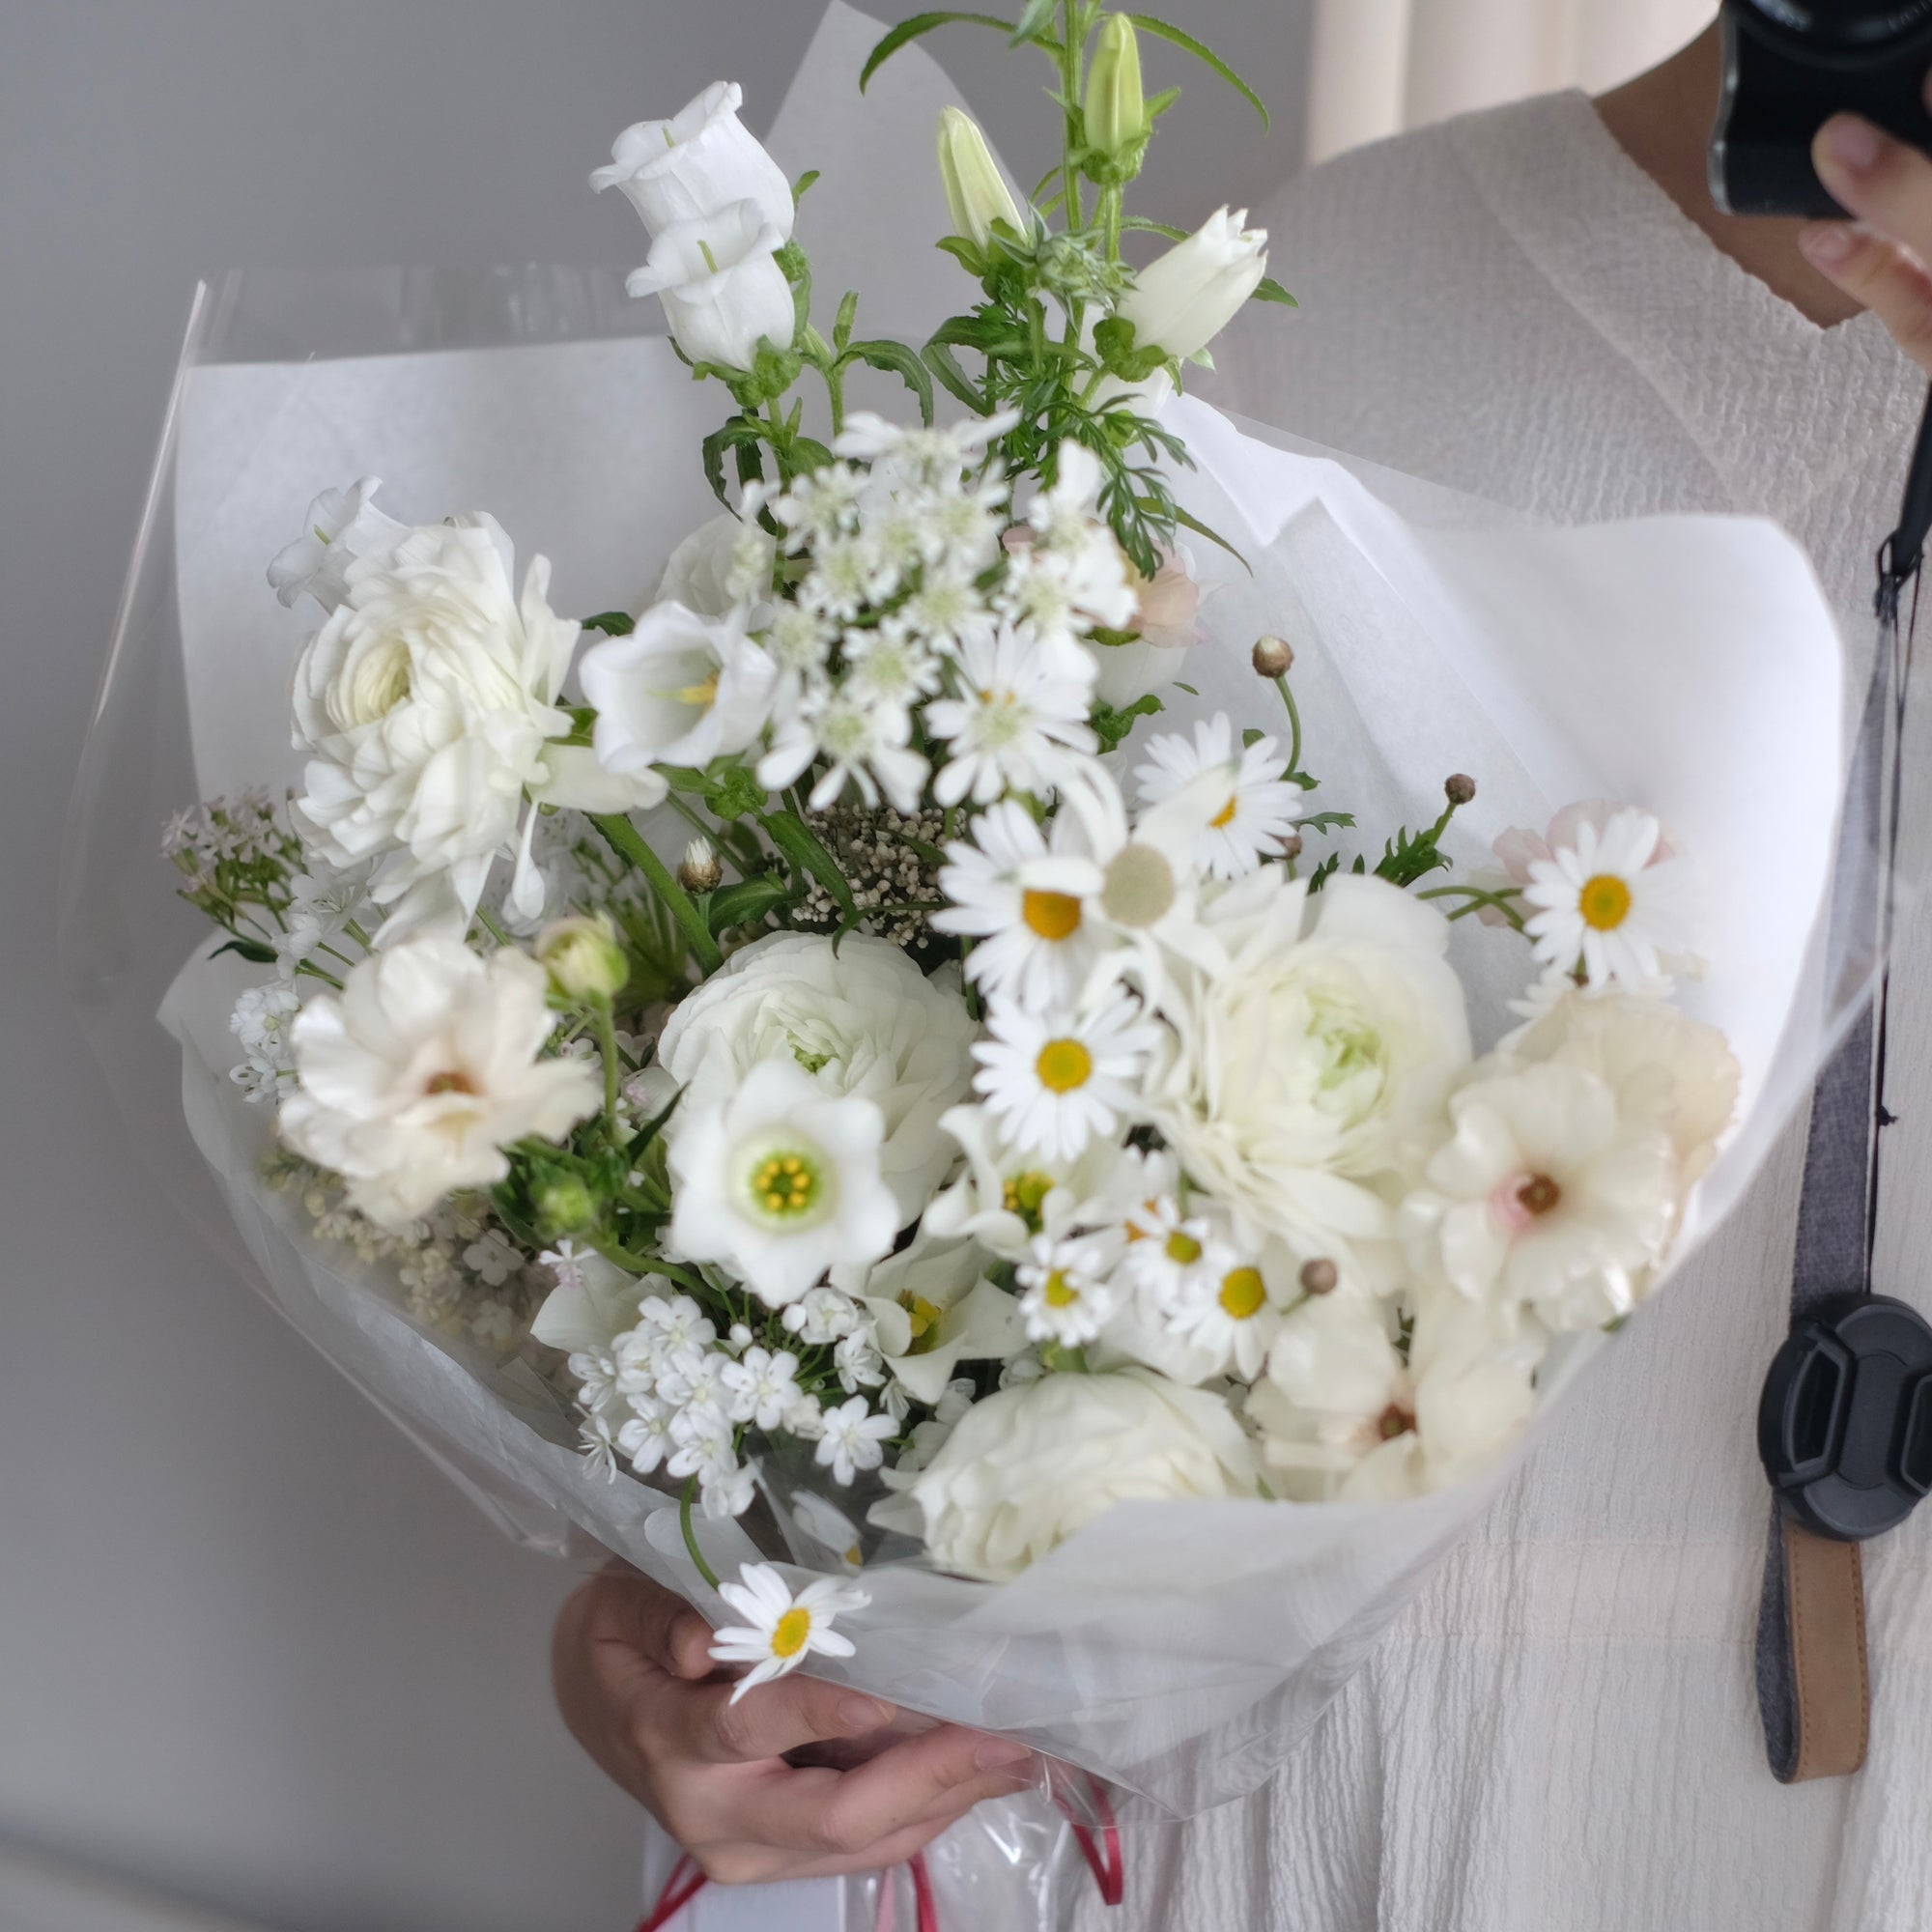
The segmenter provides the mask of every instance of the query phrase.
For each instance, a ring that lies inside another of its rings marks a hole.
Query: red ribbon
[[[1124,1882],[1123,1860],[1118,1825],[1103,1788],[1090,1777],[1089,1784],[1094,1809],[1100,1822],[1098,1832],[1078,1822],[1063,1796],[1055,1799],[1067,1815],[1073,1835],[1107,1906],[1116,1908],[1123,1902]],[[679,1858],[652,1912],[641,1921],[636,1932],[666,1932],[671,1923],[707,1885],[708,1880],[688,1856]],[[917,1932],[941,1932],[936,1901],[923,1853],[915,1854],[908,1863],[917,1910]]]

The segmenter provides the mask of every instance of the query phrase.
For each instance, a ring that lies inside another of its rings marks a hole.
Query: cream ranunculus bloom
[[[1449,1089],[1469,1065],[1471,1049],[1462,985],[1446,959],[1447,923],[1397,888],[1373,878],[1337,877],[1319,895],[1264,867],[1205,907],[1207,928],[1226,946],[1228,964],[1215,972],[1177,965],[1162,1008],[1174,1025],[1164,1058],[1149,1081],[1149,1112],[1196,1182],[1265,1235],[1277,1235],[1303,1258],[1348,1257],[1392,1234],[1390,1211],[1375,1185],[1402,1166],[1416,1138],[1435,1133]]]
[[[701,1106],[767,1061],[797,1063],[829,1096],[856,1095],[876,1102],[884,1120],[881,1170],[897,1202],[901,1226],[914,1222],[953,1163],[956,1152],[940,1118],[967,1095],[976,1028],[950,972],[928,980],[899,948],[880,939],[851,933],[838,943],[820,935],[780,933],[745,947],[677,1007],[660,1038],[659,1062],[687,1094],[679,1111]]]
[[[746,200],[666,228],[653,244],[647,263],[628,276],[627,288],[632,297],[659,296],[677,344],[693,361],[745,372],[753,369],[761,340],[781,350],[790,347],[797,327],[793,291],[775,256],[784,238],[752,201]]]
[[[292,1041],[298,1087],[282,1105],[278,1130],[289,1148],[347,1180],[351,1205],[386,1228],[404,1228],[455,1189],[492,1185],[509,1173],[503,1147],[532,1134],[556,1141],[601,1104],[601,1078],[594,1063],[539,1057],[554,1026],[544,970],[528,957],[506,949],[485,959],[452,937],[438,933],[416,938],[362,960],[348,974],[341,993],[317,995],[292,1024]]]
[[[387,554],[350,564],[344,600],[305,648],[297,666],[293,702],[296,747],[310,754],[298,807],[324,858],[342,868],[375,858],[369,895],[389,914],[377,942],[385,945],[434,918],[471,918],[497,857],[518,851],[518,822],[528,793],[544,793],[554,780],[547,741],[568,734],[572,721],[555,703],[581,627],[550,610],[548,559],[531,559],[520,600],[513,587],[511,543],[493,518],[412,528]],[[521,914],[540,912],[522,903],[535,878],[524,846],[512,898]]]
[[[590,175],[592,189],[620,188],[653,237],[678,222],[709,215],[734,203],[751,200],[783,242],[792,234],[795,212],[794,194],[781,169],[742,122],[743,91],[736,83],[714,83],[671,119],[644,121],[624,129],[612,146],[612,161]]]
[[[607,772],[633,779],[662,764],[703,767],[717,757],[750,749],[767,721],[778,675],[776,664],[745,632],[743,610],[710,618],[672,602],[658,604],[644,613],[630,636],[606,638],[584,651],[579,669],[580,683],[597,713],[592,734],[595,756]]]
[[[1179,1497],[1244,1498],[1258,1494],[1253,1458],[1246,1436],[1220,1398],[1176,1385],[1151,1371],[1135,1368],[1103,1375],[1054,1374],[992,1394],[972,1407],[905,1494],[875,1510],[875,1520],[903,1519],[922,1524],[931,1558],[939,1567],[996,1581],[1009,1580],[1118,1502]]]

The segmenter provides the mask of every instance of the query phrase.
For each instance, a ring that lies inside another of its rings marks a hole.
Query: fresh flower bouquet
[[[920,347],[860,336],[853,294],[820,326],[795,185],[741,123],[733,86],[625,132],[594,182],[630,199],[652,237],[631,293],[660,298],[679,360],[731,400],[700,456],[723,511],[688,534],[641,609],[561,615],[549,561],[461,502],[380,502],[374,477],[318,496],[268,576],[315,625],[293,665],[294,790],[218,798],[167,827],[179,892],[225,935],[170,997],[193,1067],[217,988],[240,1057],[227,1098],[190,1084],[189,1112],[255,1254],[312,1333],[475,1486],[544,1504],[710,1607],[742,1691],[810,1661],[936,1715],[1007,1727],[1176,1811],[1256,1783],[1343,1678],[1589,1341],[1618,1327],[1742,1189],[1827,1028],[1794,1021],[1830,841],[1816,811],[1682,772],[1707,718],[1676,731],[1612,701],[1585,611],[1632,596],[1632,662],[1713,619],[1687,548],[1639,530],[1596,545],[1409,529],[1347,472],[1247,437],[1175,392],[1244,302],[1273,298],[1264,236],[1225,210],[1136,269],[1125,197],[1174,93],[1143,95],[1143,34],[1236,76],[1179,27],[1033,0],[1011,39],[1056,68],[1065,151],[1034,198],[1015,196],[973,122],[949,109],[939,146],[955,258],[977,298]],[[1713,579],[1749,553],[1776,614],[1741,613],[1756,653],[1791,639],[1794,705],[1836,705],[1835,639],[1800,560],[1768,530],[1729,526]],[[1485,800],[1560,802],[1548,779],[1666,770],[1664,794],[1589,795],[1480,852],[1477,779],[1435,770],[1435,805],[1392,762],[1466,716]],[[1435,625],[1427,646],[1312,614],[1338,543],[1378,586]],[[899,420],[847,399],[866,370],[904,385]],[[867,78],[938,15],[887,33]],[[1504,637],[1519,606],[1536,651]]]

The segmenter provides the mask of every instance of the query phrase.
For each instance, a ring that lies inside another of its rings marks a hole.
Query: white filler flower
[[[674,1203],[669,1242],[685,1259],[724,1263],[769,1306],[780,1307],[802,1296],[831,1266],[878,1261],[890,1250],[900,1225],[898,1208],[878,1169],[885,1117],[870,1099],[830,1096],[794,1062],[771,1059],[754,1065],[739,1085],[709,1102],[681,1104],[666,1138]]]
[[[953,806],[970,796],[976,804],[988,804],[1010,789],[1043,793],[1052,789],[1075,753],[1093,754],[1098,743],[1088,724],[1094,674],[1092,660],[1080,654],[1046,651],[1029,628],[1003,627],[993,638],[970,638],[957,656],[963,696],[935,701],[926,708],[926,723],[934,735],[949,742],[952,755],[935,783],[934,794],[942,805]]]
[[[1614,981],[1637,992],[1652,987],[1665,975],[1661,955],[1687,951],[1689,871],[1681,859],[1655,863],[1662,829],[1655,817],[1635,810],[1614,813],[1600,831],[1588,821],[1577,826],[1575,845],[1555,849],[1548,861],[1533,863],[1524,899],[1535,911],[1526,923],[1540,959],[1568,971],[1580,964],[1593,985]]]
[[[730,1702],[735,1703],[756,1686],[794,1671],[811,1654],[845,1658],[855,1654],[854,1644],[832,1628],[836,1616],[867,1607],[870,1594],[847,1582],[833,1578],[817,1578],[794,1596],[777,1570],[766,1563],[741,1565],[739,1582],[720,1584],[719,1595],[746,1623],[717,1631],[708,1654],[724,1663],[749,1662],[755,1666],[735,1686]]]
[[[484,960],[454,937],[433,933],[370,956],[349,971],[341,993],[313,997],[290,1029],[299,1088],[282,1104],[280,1136],[297,1152],[346,1179],[352,1206],[386,1228],[406,1227],[454,1189],[493,1185],[509,1172],[503,1147],[532,1134],[557,1140],[601,1104],[601,1077],[594,1063],[538,1057],[554,1025],[544,970],[532,960],[507,949]]]

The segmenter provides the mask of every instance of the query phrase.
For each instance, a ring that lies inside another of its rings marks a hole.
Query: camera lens
[[[1762,16],[1788,31],[1819,43],[1843,47],[1870,47],[1914,32],[1932,20],[1932,0],[1746,0]]]

